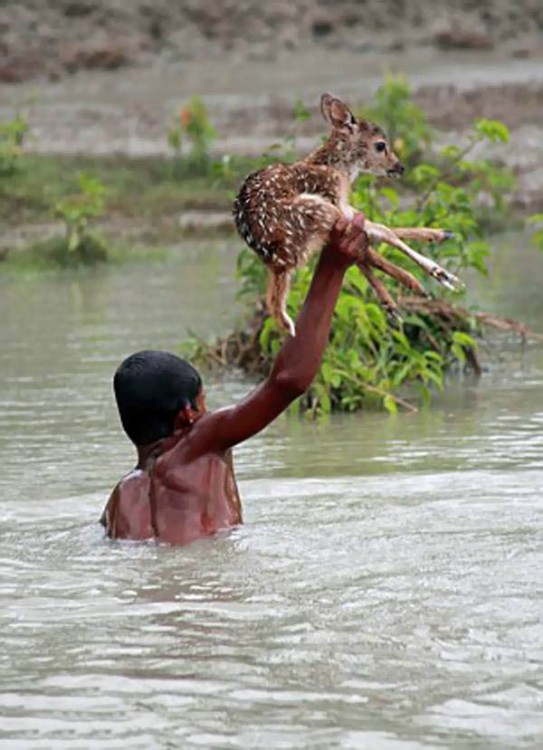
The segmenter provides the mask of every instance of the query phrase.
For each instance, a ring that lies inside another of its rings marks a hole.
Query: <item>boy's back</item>
[[[191,450],[194,436],[183,431],[155,445],[132,472],[126,475],[113,490],[104,512],[102,520],[109,537],[115,539],[144,540],[148,539],[173,544],[187,544],[197,539],[232,527],[242,522],[240,498],[234,474],[231,451],[196,454]],[[198,431],[198,423],[191,430]]]

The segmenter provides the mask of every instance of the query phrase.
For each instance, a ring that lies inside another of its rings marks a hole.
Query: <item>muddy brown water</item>
[[[110,375],[122,357],[141,347],[175,348],[189,326],[202,334],[227,330],[236,316],[234,266],[236,246],[226,243],[190,243],[161,265],[135,265],[49,275],[0,278],[1,463],[0,632],[0,738],[5,750],[149,748],[357,748],[376,750],[539,748],[543,745],[543,499],[543,348],[500,343],[481,382],[454,379],[432,407],[415,415],[358,414],[319,422],[285,418],[235,452],[246,524],[229,535],[178,549],[106,542],[97,521],[111,485],[133,462],[133,452],[120,430],[112,399]],[[488,309],[516,315],[542,330],[541,256],[528,250],[524,236],[501,239],[490,279],[471,287]],[[249,384],[232,377],[208,385],[212,405],[226,404],[246,392]]]

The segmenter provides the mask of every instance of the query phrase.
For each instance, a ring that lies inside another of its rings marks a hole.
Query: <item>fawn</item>
[[[250,174],[242,184],[234,204],[234,218],[239,234],[266,264],[269,275],[266,298],[268,311],[281,328],[295,336],[294,324],[286,311],[286,300],[293,271],[306,263],[312,254],[326,243],[331,227],[342,214],[351,219],[355,211],[348,203],[349,188],[360,172],[399,177],[404,171],[404,167],[390,146],[382,129],[373,123],[356,118],[344,101],[325,93],[320,100],[323,117],[331,127],[331,133],[322,145],[301,160],[291,164],[274,164]],[[365,228],[371,243],[384,242],[402,251],[428,274],[448,288],[455,288],[460,282],[454,275],[408,246],[403,240],[441,241],[453,235],[448,231],[431,228],[393,228],[367,221]],[[400,319],[397,306],[381,280],[374,275],[372,267],[380,270],[417,294],[426,295],[424,288],[413,275],[383,258],[371,246],[357,264],[390,316]]]

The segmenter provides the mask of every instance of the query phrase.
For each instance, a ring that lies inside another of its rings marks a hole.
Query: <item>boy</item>
[[[123,428],[138,450],[137,467],[123,478],[113,491],[100,520],[111,539],[150,540],[173,544],[186,544],[242,523],[241,503],[233,469],[231,449],[267,426],[309,387],[318,370],[327,341],[333,312],[347,268],[362,257],[368,246],[363,214],[359,214],[350,222],[341,218],[332,230],[328,244],[321,253],[308,294],[296,324],[296,338],[287,337],[278,354],[270,375],[238,404],[211,412],[206,411],[204,392],[199,374],[191,365],[172,354],[152,351],[140,352],[131,356],[120,365],[114,377],[114,388]]]

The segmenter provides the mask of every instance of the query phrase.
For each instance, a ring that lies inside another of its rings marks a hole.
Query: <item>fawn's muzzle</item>
[[[390,176],[398,176],[402,175],[405,171],[405,168],[403,164],[399,161],[394,165],[394,166],[387,170],[387,175]]]

